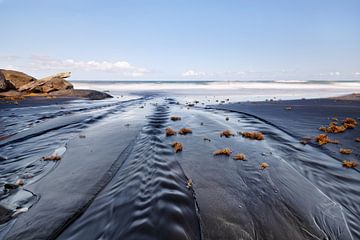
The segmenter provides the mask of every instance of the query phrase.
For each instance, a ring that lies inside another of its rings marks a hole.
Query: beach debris
[[[360,137],[359,137],[355,139],[356,142],[360,142]]]
[[[261,132],[257,132],[255,131],[253,132],[244,132],[240,133],[243,137],[256,140],[264,140],[264,136]]]
[[[342,121],[343,125],[338,125],[338,123],[339,122],[335,121],[330,122],[328,126],[322,126],[318,129],[320,130],[327,133],[341,133],[348,129],[352,129],[356,127],[357,123],[358,122],[354,119],[352,118],[346,118]]]
[[[231,137],[232,136],[236,136],[229,130],[224,130],[224,131],[220,133],[220,137],[224,137],[223,136],[227,138]]]
[[[123,126],[129,127],[131,125],[128,123]]]
[[[173,121],[177,121],[181,120],[181,117],[177,116],[172,116],[169,118]]]
[[[341,154],[345,154],[348,155],[352,153],[352,150],[350,149],[342,148],[341,147],[339,151]]]
[[[15,185],[19,186],[23,186],[25,183],[24,179],[17,179],[17,182],[16,180]]]
[[[354,168],[359,164],[355,161],[349,161],[345,160],[342,162],[342,166],[348,168]]]
[[[229,121],[229,117],[226,117],[225,120],[228,121]]]
[[[79,138],[83,138],[81,139],[86,138],[86,136],[82,134],[81,135],[80,133]]]
[[[176,135],[176,133],[172,128],[168,127],[165,129],[166,135],[167,136],[171,136]]]
[[[202,122],[199,124],[202,126],[205,124]]]
[[[15,217],[19,214],[27,212],[29,209],[30,208],[24,207],[22,208],[17,208],[15,212],[13,213],[12,217]]]
[[[356,128],[354,127],[358,124],[356,120],[352,118],[346,118],[342,121],[344,125],[348,128]]]
[[[323,145],[329,143],[337,144],[340,143],[336,140],[330,140],[326,134],[319,134],[319,135],[315,137],[315,141],[319,143],[319,145]]]
[[[204,142],[205,141],[211,142],[211,139],[207,138],[203,138]]]
[[[4,189],[7,190],[13,190],[18,188],[19,186],[15,184],[7,183],[4,184]]]
[[[191,178],[190,177],[187,181],[186,186],[188,189],[192,188],[193,184],[193,182]]]
[[[230,156],[232,152],[230,149],[231,148],[223,148],[225,149],[220,149],[213,152],[213,155],[223,155]]]
[[[260,164],[260,169],[263,170],[269,167],[269,164],[265,162],[264,162]]]
[[[285,110],[289,110],[288,111],[292,110],[292,107],[290,106],[286,107],[285,106]]]
[[[187,134],[192,133],[192,130],[188,128],[181,128],[178,133],[181,135],[186,135]]]
[[[47,161],[56,161],[61,160],[61,156],[60,156],[56,154],[48,156],[46,156],[42,157],[42,160]]]
[[[308,144],[310,142],[311,138],[302,138],[304,139],[300,140],[300,143],[304,145]]]
[[[235,160],[239,160],[244,161],[248,160],[246,158],[246,155],[242,153],[238,153],[232,158]]]
[[[318,129],[320,130],[327,133],[340,133],[344,132],[347,128],[343,125],[337,125],[337,122],[332,122],[328,125],[330,126],[322,126]]]
[[[180,142],[174,141],[171,146],[173,147],[176,153],[181,152],[183,148],[182,144]]]

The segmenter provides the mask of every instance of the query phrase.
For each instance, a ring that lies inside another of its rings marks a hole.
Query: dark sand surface
[[[328,144],[320,146],[312,140],[307,146],[299,146],[299,151],[288,155],[287,162],[308,179],[330,198],[338,203],[342,206],[352,233],[355,239],[360,239],[360,189],[359,166],[355,169],[345,169],[341,167],[342,160],[354,160],[360,163],[360,143],[354,140],[360,136],[360,130],[359,126],[354,129],[350,129],[342,133],[334,134],[328,133],[329,137],[339,141],[339,144]],[[347,117],[355,118],[359,123],[360,117],[360,101],[325,99],[310,99],[308,100],[300,100],[269,102],[238,103],[216,106],[215,108],[222,109],[245,114],[250,117],[254,116],[260,120],[269,124],[282,131],[287,133],[295,139],[299,141],[306,137],[313,137],[323,132],[317,130],[320,126],[328,124],[334,118],[341,120]],[[310,148],[316,149],[316,155],[311,159],[303,159],[303,151]],[[349,148],[353,150],[353,154],[347,155],[339,153],[339,148]],[[319,158],[320,154],[324,154],[330,157],[329,161],[324,161]],[[282,140],[285,146],[291,144],[285,140]],[[293,110],[286,110],[285,107],[291,107]]]
[[[330,122],[329,118],[360,117],[359,106],[356,102],[349,102],[329,100],[307,100],[255,103],[243,103],[216,105],[211,108],[189,107],[176,103],[179,99],[166,99],[155,95],[128,101],[108,100],[94,102],[84,101],[72,101],[49,105],[18,107],[1,106],[2,135],[11,136],[0,141],[0,152],[1,184],[15,182],[17,178],[31,175],[22,188],[1,193],[0,205],[15,211],[17,207],[30,209],[0,226],[0,238],[9,239],[235,239],[360,239],[360,189],[359,169],[346,169],[340,164],[343,159],[359,160],[358,143],[353,140],[360,135],[359,127],[330,137],[340,140],[340,144],[320,147],[313,142],[305,146],[298,141],[307,136],[311,137],[321,133],[317,128]],[[253,130],[264,132],[265,140],[260,141],[245,139],[236,132]],[[185,127],[192,129],[193,134],[165,137],[165,127],[171,127],[175,130]],[[41,157],[56,151],[61,152],[62,160],[55,162],[40,161]],[[231,156],[213,156],[213,150],[228,147],[234,152]],[[175,154],[170,145],[175,140],[183,143],[183,151]],[[353,148],[354,153],[347,156],[338,154],[339,147]],[[244,153],[248,161],[235,161],[231,157],[238,152]],[[230,129],[236,135],[230,138],[220,137],[220,132]],[[259,165],[263,162],[270,164],[267,169],[261,170]],[[181,121],[172,122],[170,116],[181,116]],[[292,111],[283,109],[291,105]],[[187,187],[190,178],[193,184]]]

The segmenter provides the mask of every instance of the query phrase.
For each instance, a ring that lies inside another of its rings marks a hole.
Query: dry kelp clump
[[[329,143],[338,144],[339,142],[335,140],[330,140],[326,134],[319,134],[319,135],[315,137],[315,141],[319,143],[319,145],[323,145]]]
[[[224,131],[220,133],[220,137],[224,137],[223,136],[227,138],[231,137],[232,136],[236,136],[229,130],[224,130]]]
[[[329,122],[331,123],[327,126],[323,126],[318,129],[327,133],[341,133],[348,129],[352,129],[356,127],[357,123],[357,122],[355,119],[351,118],[346,118],[342,121],[342,125],[338,125],[337,122],[338,121]]]
[[[55,154],[55,155],[46,156],[42,157],[42,160],[47,161],[56,161],[61,160],[61,157],[59,155]]]
[[[352,150],[350,149],[342,148],[341,147],[339,151],[341,154],[345,154],[348,155],[352,153]]]
[[[337,125],[337,123],[336,122],[332,122],[328,125],[330,126],[323,126],[318,129],[320,130],[327,133],[340,133],[344,132],[347,128],[343,125]]]
[[[180,142],[174,141],[171,146],[173,147],[176,153],[181,152],[183,148],[182,144]]]
[[[186,135],[187,134],[192,133],[192,130],[188,128],[181,128],[178,133],[181,135]]]
[[[263,170],[269,167],[269,164],[265,162],[264,162],[260,164],[260,169]]]
[[[173,121],[180,121],[181,119],[181,117],[177,116],[172,116],[169,118]]]
[[[246,161],[246,155],[242,153],[237,153],[234,157],[233,159],[235,160]]]
[[[342,166],[348,168],[357,168],[355,167],[359,164],[358,163],[354,161],[349,161],[345,160],[342,162]]]
[[[358,124],[356,120],[352,118],[345,118],[343,121],[344,126],[347,128],[356,128],[354,127]]]
[[[230,156],[232,152],[230,149],[231,148],[223,148],[225,149],[220,149],[213,152],[214,155],[223,155]]]
[[[246,138],[257,140],[264,140],[264,135],[260,132],[242,132],[241,135]]]
[[[176,130],[175,132],[172,128],[168,127],[165,129],[166,136],[171,136],[176,135]]]

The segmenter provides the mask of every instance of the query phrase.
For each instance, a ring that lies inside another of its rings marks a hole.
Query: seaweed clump
[[[247,159],[246,160],[246,155],[242,153],[238,153],[234,156],[234,160],[246,161]]]
[[[355,167],[359,164],[358,163],[354,161],[349,161],[345,160],[342,162],[342,166],[348,168],[357,168]]]
[[[168,127],[165,129],[166,136],[171,136],[176,135],[176,133],[172,128]]]
[[[188,128],[181,128],[178,133],[181,135],[186,135],[187,134],[192,133],[192,130]]]
[[[180,142],[174,141],[171,146],[173,147],[176,153],[181,152],[183,148],[182,144]]]
[[[348,155],[352,153],[352,150],[350,149],[342,148],[341,147],[339,152],[342,154],[344,154]]]
[[[260,132],[242,132],[241,135],[246,138],[257,140],[264,140],[264,135]]]
[[[260,164],[260,169],[263,170],[269,167],[269,164],[265,162],[264,162]]]
[[[343,125],[347,128],[351,128],[351,129],[356,127],[357,123],[358,124],[356,120],[352,118],[345,118],[343,121]]]
[[[225,149],[220,149],[213,152],[214,155],[221,155],[230,156],[232,152],[230,149],[231,148],[223,148]]]
[[[220,137],[224,137],[223,136],[227,138],[231,137],[232,136],[236,136],[229,130],[224,130],[224,131],[220,133]]]
[[[319,143],[319,145],[323,145],[329,143],[338,144],[339,142],[335,140],[330,140],[326,134],[319,134],[319,135],[315,137],[315,141]]]
[[[169,118],[173,121],[177,121],[181,120],[181,117],[176,116],[172,116]]]
[[[337,123],[336,121],[330,122],[331,123],[327,126],[323,126],[318,129],[320,130],[327,133],[341,133],[347,130],[347,129],[351,129],[355,128],[357,124],[358,124],[356,120],[352,118],[346,118],[342,121],[342,125],[337,125]]]
[[[47,161],[56,161],[61,160],[61,157],[59,155],[55,154],[55,155],[46,156],[42,157],[42,160]]]
[[[332,122],[328,125],[330,126],[323,126],[318,129],[320,130],[327,133],[340,133],[344,132],[347,128],[343,125],[337,125],[337,123],[336,122]]]

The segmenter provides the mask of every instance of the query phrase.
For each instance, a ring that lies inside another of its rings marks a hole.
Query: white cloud
[[[185,72],[182,74],[182,76],[187,77],[198,77],[205,76],[206,74],[205,72],[201,72],[192,70],[189,70]]]
[[[97,61],[93,60],[87,61],[68,59],[60,60],[62,59],[54,59],[47,57],[37,56],[33,56],[31,59],[30,68],[35,71],[49,70],[56,71],[84,71],[109,72],[119,74],[119,75],[137,77],[142,76],[148,72],[150,72],[147,69],[135,66],[126,61],[117,61],[113,62],[105,61]]]
[[[342,74],[339,72],[330,72],[329,75],[332,76],[339,76]]]

